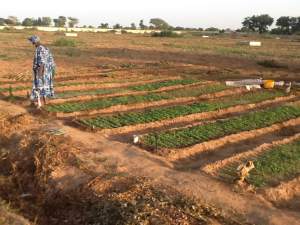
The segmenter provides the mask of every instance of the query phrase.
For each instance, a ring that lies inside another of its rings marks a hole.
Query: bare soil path
[[[88,148],[96,150],[93,152],[81,152],[78,156],[84,163],[85,166],[94,171],[101,171],[100,167],[94,159],[107,159],[107,163],[110,163],[116,167],[119,172],[126,172],[138,176],[144,176],[152,178],[154,182],[167,184],[173,186],[179,191],[191,196],[199,198],[206,202],[217,206],[221,206],[223,210],[228,212],[233,211],[237,211],[245,213],[249,222],[260,224],[300,224],[300,216],[286,211],[277,209],[268,202],[257,196],[250,194],[240,195],[236,193],[228,186],[211,178],[200,172],[183,172],[174,169],[172,164],[162,158],[142,150],[130,144],[125,144],[109,140],[105,137],[98,136],[98,135],[86,132],[64,125],[57,121],[57,126],[61,128],[69,135],[80,144],[82,144]]]

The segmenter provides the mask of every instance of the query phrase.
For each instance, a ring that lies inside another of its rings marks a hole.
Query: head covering
[[[33,43],[31,44],[35,44],[40,41],[40,38],[38,36],[34,35],[30,37],[27,39],[31,42]]]

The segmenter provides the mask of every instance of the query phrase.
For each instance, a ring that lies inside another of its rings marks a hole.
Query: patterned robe
[[[34,56],[33,65],[33,86],[32,90],[31,99],[33,100],[37,98],[37,92],[38,92],[40,96],[50,97],[54,97],[54,86],[53,81],[55,70],[55,63],[52,55],[50,51],[47,47],[41,45],[36,48]],[[38,71],[42,64],[44,65],[44,72],[42,76],[39,76]]]

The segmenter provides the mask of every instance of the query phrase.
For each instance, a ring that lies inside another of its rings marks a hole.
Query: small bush
[[[7,60],[8,58],[9,57],[5,54],[0,54],[0,60]]]
[[[119,66],[122,68],[129,68],[127,69],[131,68],[135,68],[137,66],[135,64],[131,63],[124,63]]]
[[[65,54],[70,57],[77,57],[81,56],[81,51],[79,49],[75,48],[68,48],[67,50],[66,48]]]
[[[288,68],[288,66],[284,64],[277,62],[279,61],[273,60],[261,60],[263,61],[258,61],[257,64],[264,67],[271,68]]]
[[[169,30],[164,30],[166,31],[157,32],[153,33],[152,36],[153,37],[180,37],[180,35],[174,32]]]
[[[75,40],[71,39],[62,38],[58,39],[53,43],[54,46],[65,47],[76,47],[76,43],[77,44]]]

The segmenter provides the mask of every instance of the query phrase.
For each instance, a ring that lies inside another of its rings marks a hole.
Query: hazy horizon
[[[202,28],[213,27],[235,29],[241,27],[241,23],[244,18],[248,16],[260,14],[268,14],[276,19],[281,16],[300,16],[300,5],[299,0],[286,0],[283,8],[282,1],[276,1],[266,0],[263,2],[256,0],[249,1],[233,0],[224,1],[220,0],[213,0],[202,2],[193,0],[177,1],[162,1],[154,0],[145,2],[133,0],[127,2],[114,0],[104,3],[94,0],[79,1],[73,2],[53,0],[46,5],[40,1],[34,0],[30,1],[10,0],[1,5],[0,12],[0,17],[17,16],[21,21],[26,17],[35,17],[49,16],[53,18],[60,16],[71,16],[80,19],[80,25],[90,25],[97,26],[101,23],[108,23],[112,25],[119,23],[124,26],[128,26],[133,22],[137,24],[142,18],[147,25],[151,18],[161,18],[167,21],[170,25],[175,26]]]

